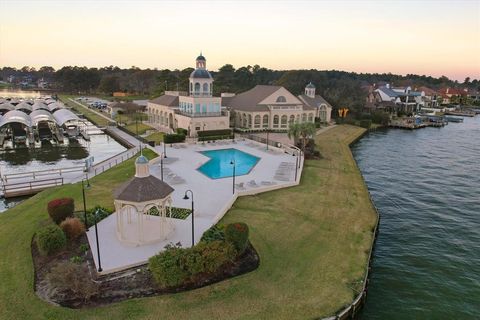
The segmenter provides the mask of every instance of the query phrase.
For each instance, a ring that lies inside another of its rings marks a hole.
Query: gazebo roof
[[[157,178],[151,175],[146,176],[148,177],[134,177],[117,189],[114,195],[115,200],[130,202],[138,202],[138,203],[157,200],[163,199],[170,195],[174,190],[171,186]]]

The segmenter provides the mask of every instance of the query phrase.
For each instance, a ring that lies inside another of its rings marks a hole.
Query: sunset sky
[[[67,65],[96,66],[116,65],[122,67],[161,68],[180,69],[194,66],[194,59],[202,49],[207,59],[207,69],[214,70],[228,62],[236,67],[255,64],[274,69],[332,69],[361,72],[415,73],[436,76],[444,75],[462,81],[465,77],[480,78],[480,0],[462,1],[192,1],[20,1],[0,0],[0,66],[36,66],[50,65],[56,68]]]

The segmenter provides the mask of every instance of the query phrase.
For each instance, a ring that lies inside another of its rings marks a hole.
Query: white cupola
[[[305,95],[311,98],[315,98],[315,91],[316,89],[314,85],[313,85],[311,81],[305,88]]]

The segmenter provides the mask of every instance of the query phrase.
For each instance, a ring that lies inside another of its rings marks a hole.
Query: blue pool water
[[[197,169],[211,179],[216,179],[228,177],[233,177],[233,165],[230,165],[233,159],[235,162],[235,176],[247,175],[258,162],[260,158],[233,148],[225,149],[205,151],[200,152],[211,159]]]

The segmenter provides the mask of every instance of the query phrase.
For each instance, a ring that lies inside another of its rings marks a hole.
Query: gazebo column
[[[124,231],[124,220],[125,208],[123,207],[121,207],[119,211],[120,213],[120,219],[119,223],[120,229],[120,235],[121,239],[123,239],[125,238]]]

